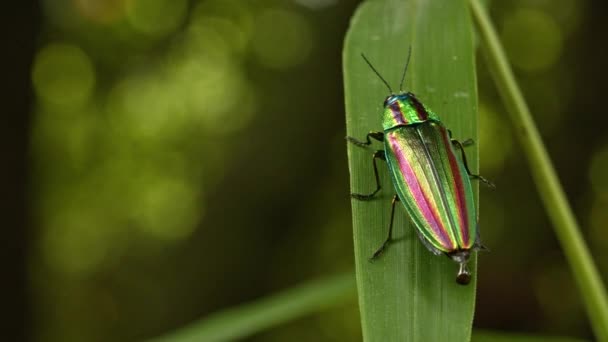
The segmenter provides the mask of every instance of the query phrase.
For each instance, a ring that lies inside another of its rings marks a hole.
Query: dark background
[[[351,270],[353,265],[345,142],[341,62],[342,40],[357,1],[321,0],[277,1],[114,0],[110,1],[52,0],[3,5],[3,99],[6,124],[2,125],[3,162],[0,171],[4,229],[2,236],[3,339],[43,341],[131,341],[156,336],[214,311],[267,295],[316,276]],[[608,143],[605,107],[606,58],[604,1],[563,0],[493,2],[491,12],[531,108],[602,275],[607,271],[608,222]],[[497,191],[481,188],[480,213],[484,241],[493,252],[481,255],[475,327],[480,328],[583,337],[592,337],[576,287],[539,200],[520,149],[510,133],[509,122],[480,56],[479,65],[481,172],[497,184]],[[360,340],[357,306],[353,302],[252,337],[254,341],[310,340]]]

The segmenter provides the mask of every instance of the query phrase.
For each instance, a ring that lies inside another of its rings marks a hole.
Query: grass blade
[[[597,338],[601,341],[608,341],[608,299],[600,276],[582,236],[574,215],[569,205],[547,152],[544,146],[526,103],[509,66],[506,56],[491,22],[482,5],[476,0],[470,1],[474,18],[478,26],[482,43],[482,48],[485,54],[488,66],[494,78],[496,85],[510,115],[515,134],[519,140],[530,164],[530,169],[541,198],[551,220],[558,239],[574,274],[575,280],[578,285]]]
[[[221,311],[169,334],[150,340],[150,342],[191,342],[204,341],[209,342],[232,341],[246,337],[250,335],[303,316],[330,307],[354,297],[354,278],[351,272],[344,274],[326,277],[305,283],[298,286],[256,301]]]
[[[409,46],[412,46],[412,56],[404,88],[413,92],[434,111],[439,114],[457,139],[477,138],[477,101],[472,32],[466,1],[396,0],[365,1],[353,18],[344,46],[344,72],[347,132],[349,136],[363,138],[367,132],[380,129],[380,115],[383,100],[388,93],[387,88],[362,60],[360,54],[364,53],[393,88],[398,87]],[[380,198],[369,202],[352,201],[357,282],[364,339],[368,341],[466,341],[470,339],[475,297],[475,279],[467,287],[455,284],[456,265],[446,257],[432,256],[418,240],[403,208],[397,208],[395,219],[395,236],[398,240],[391,245],[380,259],[371,264],[368,259],[383,240],[387,232],[390,209],[390,199],[394,193],[385,165],[379,165],[383,187]],[[371,151],[348,145],[352,192],[366,192],[375,189],[375,184],[371,162]],[[466,150],[472,170],[477,170],[477,150],[473,147]],[[475,256],[471,266],[476,272]]]

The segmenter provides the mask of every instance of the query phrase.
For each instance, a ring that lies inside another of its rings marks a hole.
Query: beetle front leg
[[[393,197],[391,208],[390,221],[389,226],[388,235],[384,242],[383,243],[374,253],[370,259],[370,261],[372,261],[381,255],[384,251],[392,239],[393,226],[395,207],[395,205],[399,200],[398,194]]]
[[[463,144],[460,141],[453,139],[451,141],[453,145],[459,148],[461,152],[463,164],[468,175],[472,178],[477,179],[484,183],[487,186],[493,189],[497,188],[496,187],[493,183],[481,176],[480,175],[471,173],[470,169],[469,169]],[[471,144],[472,142],[471,138],[466,141],[471,141]]]
[[[348,141],[360,147],[364,147],[369,146],[371,143],[370,137],[381,142],[385,141],[384,140],[384,133],[382,132],[369,132],[366,136],[366,140],[365,142],[349,136],[346,137],[347,141]]]
[[[370,194],[365,194],[351,193],[351,197],[360,200],[370,200],[381,190],[381,186],[379,176],[376,160],[379,159],[386,161],[385,152],[382,150],[377,150],[373,155],[373,166],[376,183],[376,189]]]

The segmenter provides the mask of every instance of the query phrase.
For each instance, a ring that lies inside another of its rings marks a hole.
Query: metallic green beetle
[[[391,240],[395,203],[399,201],[403,204],[415,226],[420,239],[429,251],[436,255],[445,254],[460,265],[456,279],[459,284],[469,284],[472,275],[466,266],[472,250],[485,249],[480,242],[473,192],[469,178],[477,178],[491,186],[492,184],[480,176],[471,174],[468,167],[462,143],[451,138],[451,134],[437,115],[426,107],[410,92],[393,93],[391,87],[366,58],[362,55],[365,61],[388,88],[391,94],[385,99],[382,117],[383,132],[370,132],[366,137],[366,141],[360,141],[351,137],[346,138],[357,146],[369,146],[372,138],[384,143],[384,149],[376,151],[373,156],[373,164],[377,186],[376,190],[370,194],[351,194],[357,200],[371,200],[381,189],[376,162],[378,158],[387,162],[396,194],[393,199],[388,237],[371,258],[379,256]],[[410,55],[404,70],[401,82],[402,86]],[[456,153],[456,149],[460,149],[462,153],[460,159]]]

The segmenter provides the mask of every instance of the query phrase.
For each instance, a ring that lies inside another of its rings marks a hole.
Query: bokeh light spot
[[[190,235],[194,230],[201,217],[201,206],[197,197],[198,189],[180,179],[174,178],[156,176],[158,177],[147,177],[145,187],[141,186],[141,197],[139,203],[135,203],[135,218],[139,223],[139,228],[146,233],[161,240],[177,240],[182,239]]]
[[[119,83],[110,91],[107,101],[108,116],[112,128],[136,140],[143,139],[150,141],[161,141],[173,138],[182,125],[184,118],[184,108],[179,98],[170,93],[168,86],[161,84],[160,80],[154,77],[148,77],[134,76]]]
[[[528,71],[540,71],[545,70],[553,66],[561,54],[562,48],[563,33],[554,18],[541,11],[530,9],[520,9],[514,13],[505,17],[501,36],[512,63],[519,68]]]
[[[255,30],[252,41],[252,45],[256,56],[261,64],[269,68],[276,69],[286,69],[303,63],[308,57],[311,52],[313,45],[313,36],[310,25],[305,18],[294,12],[285,10],[273,9],[269,9],[261,12],[255,19]]]
[[[56,105],[69,106],[76,106],[81,105],[89,99],[92,93],[95,83],[95,77],[94,68],[88,56],[79,48],[75,46],[66,44],[51,44],[42,49],[35,58],[32,75],[33,85],[37,95],[45,102]]]
[[[249,42],[251,38],[253,30],[253,8],[258,7],[251,2],[244,2],[240,0],[209,0],[199,2],[190,13],[190,27],[203,27],[217,31],[225,40],[225,44],[229,44],[234,48],[235,52],[244,52],[246,46]]]
[[[249,41],[249,32],[244,31],[241,26],[236,24],[232,21],[221,17],[201,17],[190,25],[188,29],[188,33],[201,43],[197,47],[200,49],[205,48],[215,42],[220,41],[220,47],[224,47],[227,52],[243,52]],[[215,41],[206,42],[209,35],[215,36],[217,40]]]
[[[168,72],[171,76],[171,83],[175,85],[176,96],[180,96],[187,107],[187,112],[191,115],[190,124],[196,123],[209,134],[216,135],[227,134],[238,131],[249,124],[255,112],[255,92],[248,88],[240,69],[235,66],[232,59],[215,57],[215,52],[210,56],[206,52],[196,57],[189,54],[185,57],[171,60],[167,67]],[[215,35],[210,35],[216,39],[220,38]]]
[[[134,29],[144,34],[156,37],[162,37],[176,30],[182,23],[185,18],[188,5],[187,0],[132,0],[128,3],[127,10],[127,19]]]

